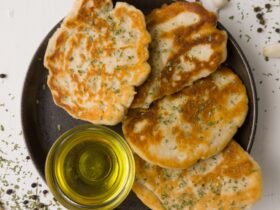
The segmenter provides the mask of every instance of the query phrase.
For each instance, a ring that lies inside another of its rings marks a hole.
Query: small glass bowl
[[[90,209],[99,210],[112,209],[118,206],[128,195],[132,187],[135,176],[135,165],[132,151],[126,141],[116,132],[106,127],[93,125],[83,125],[74,128],[66,132],[58,138],[49,151],[45,167],[45,175],[48,186],[56,199],[64,206],[69,209],[74,210]],[[99,183],[103,186],[109,187],[106,193],[99,194]],[[96,149],[94,145],[98,145],[101,144],[103,149]],[[78,180],[77,182],[72,180]]]

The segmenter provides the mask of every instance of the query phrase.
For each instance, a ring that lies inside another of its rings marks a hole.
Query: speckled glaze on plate
[[[59,22],[49,33],[44,39],[39,47],[32,60],[27,73],[24,85],[22,96],[21,110],[23,131],[26,143],[35,165],[40,174],[44,179],[44,169],[47,153],[56,139],[64,132],[78,125],[85,124],[86,122],[74,119],[63,110],[54,104],[51,94],[46,84],[48,72],[43,65],[43,60],[48,41],[54,32],[59,26]],[[237,140],[246,151],[250,152],[253,144],[257,122],[257,108],[256,89],[251,70],[245,57],[240,48],[232,36],[228,33],[229,37],[228,44],[228,58],[225,65],[231,68],[242,80],[246,87],[249,100],[249,113],[243,126],[238,131],[234,138]],[[128,0],[127,2],[134,5],[146,14],[155,8],[157,8],[166,3],[173,2],[170,0],[137,0]],[[121,204],[120,209],[137,210],[143,210],[150,209],[143,205],[132,191],[125,201]],[[121,126],[120,124],[116,126],[110,127],[122,135]],[[221,24],[217,25],[221,29],[226,30]]]

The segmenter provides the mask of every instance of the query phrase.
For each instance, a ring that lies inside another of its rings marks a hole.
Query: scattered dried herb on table
[[[0,78],[2,78],[2,79],[7,77],[7,75],[2,73],[0,74]]]

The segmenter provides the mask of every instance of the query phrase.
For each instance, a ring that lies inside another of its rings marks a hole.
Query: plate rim
[[[257,92],[255,80],[253,75],[253,71],[245,54],[236,40],[228,30],[218,21],[217,26],[219,26],[217,27],[227,32],[228,37],[228,41],[229,39],[233,45],[238,52],[245,67],[247,73],[249,77],[248,76],[250,84],[250,85],[252,89],[252,102],[254,109],[253,108],[252,119],[252,126],[253,124],[250,134],[249,142],[246,148],[247,153],[251,153],[256,134],[258,118],[258,109]]]

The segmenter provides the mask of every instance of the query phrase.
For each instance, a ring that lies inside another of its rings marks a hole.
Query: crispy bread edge
[[[165,209],[162,205],[160,201],[155,194],[146,187],[145,186],[141,184],[136,181],[133,186],[133,190],[137,196],[145,205],[154,210],[165,210]]]

